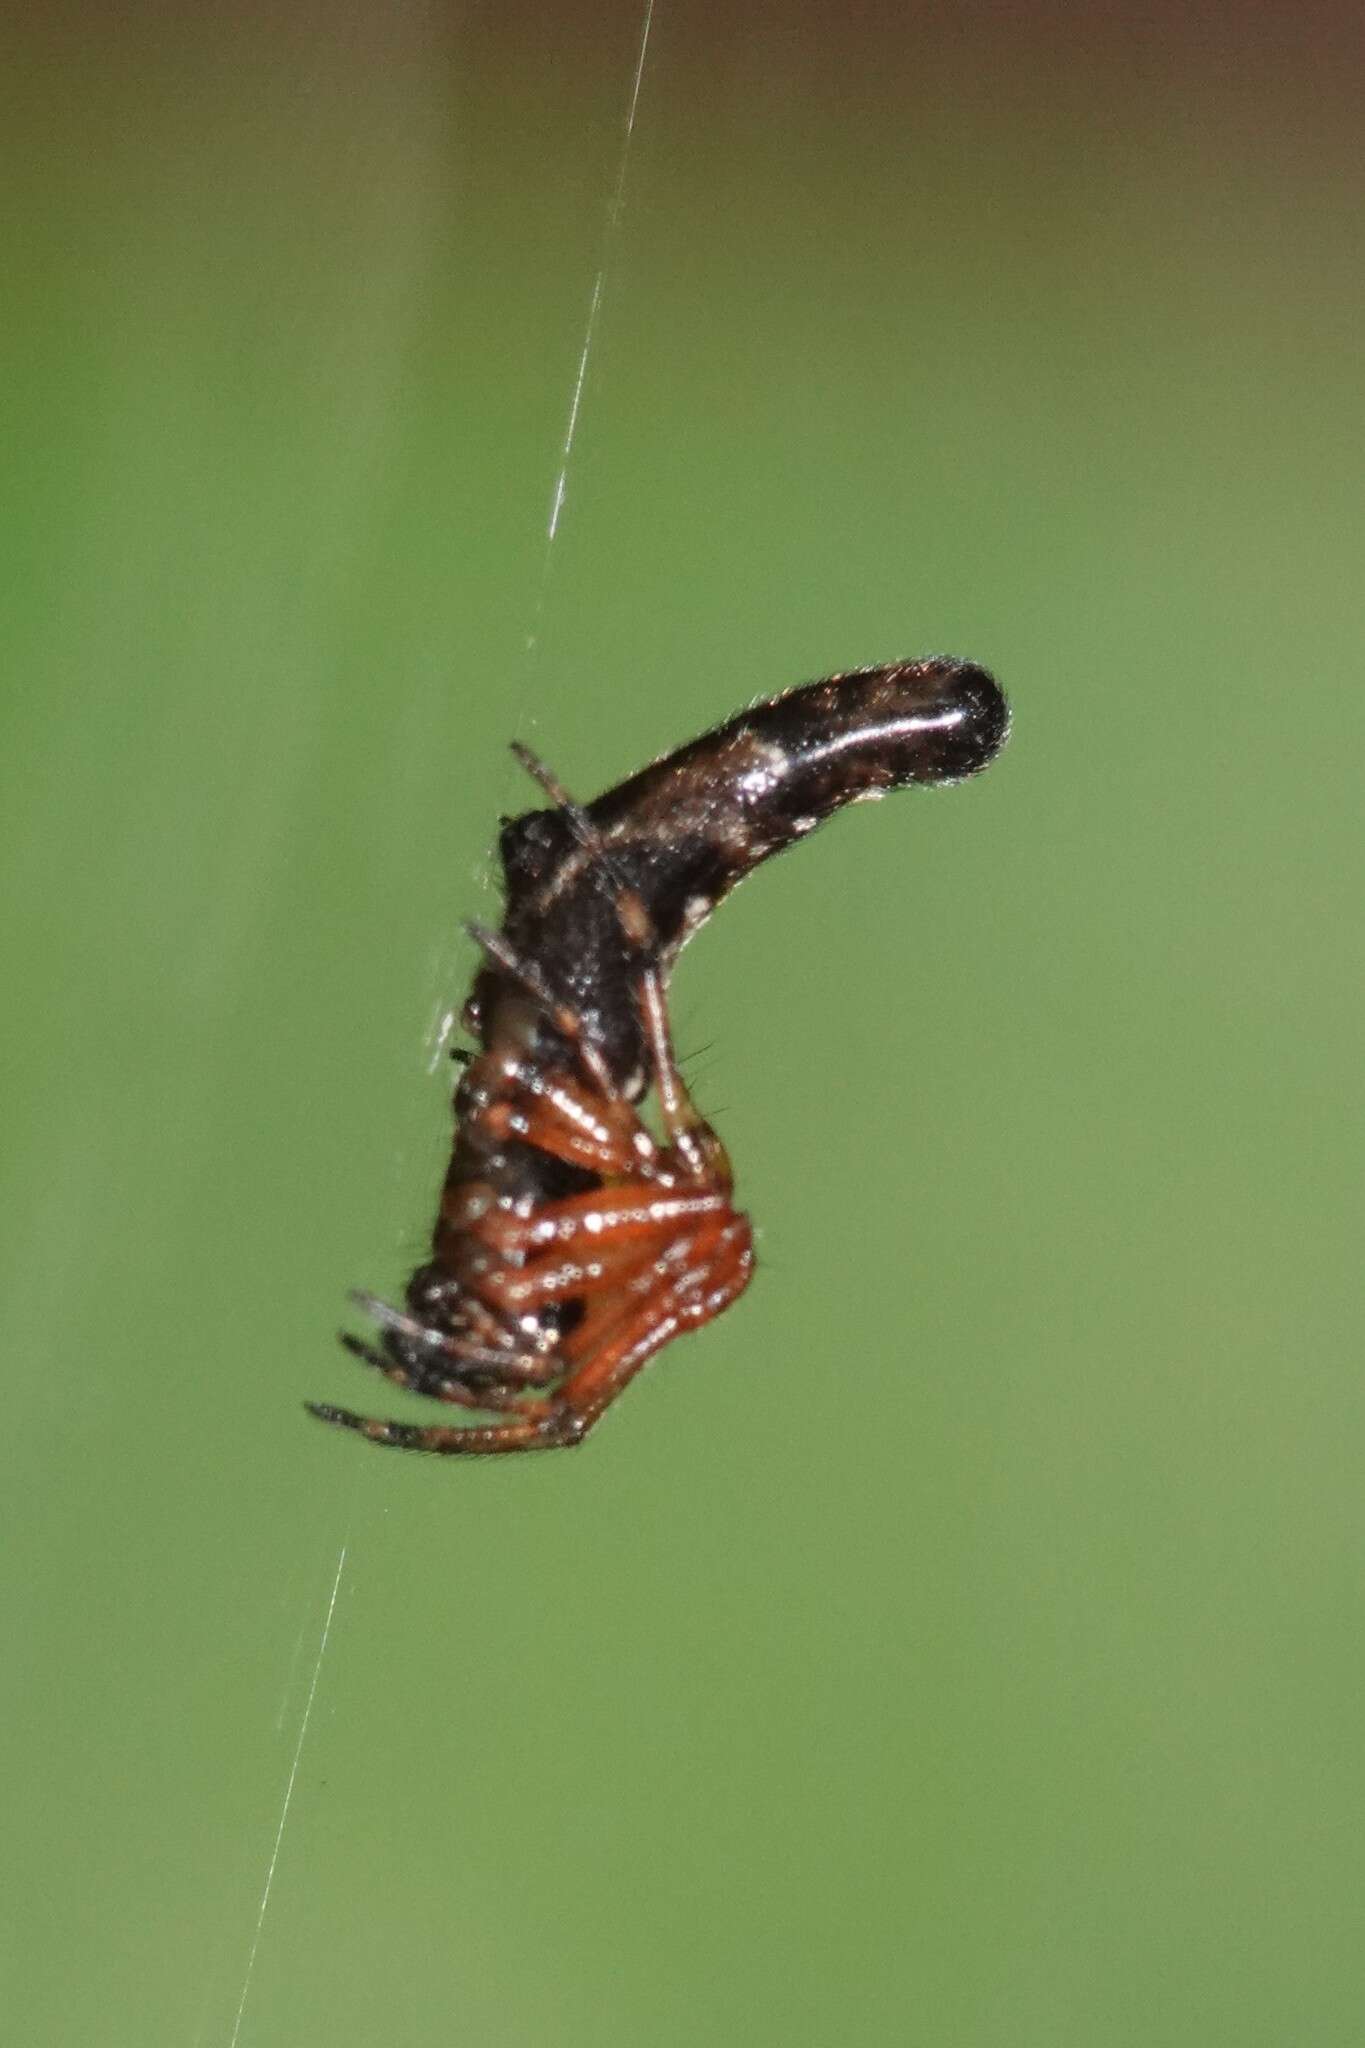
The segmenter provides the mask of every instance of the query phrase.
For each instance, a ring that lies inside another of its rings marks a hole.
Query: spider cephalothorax
[[[501,837],[506,906],[500,931],[469,927],[486,955],[463,1014],[476,1043],[455,1094],[456,1134],[429,1258],[410,1279],[403,1311],[358,1295],[380,1326],[377,1345],[345,1334],[346,1348],[399,1384],[494,1421],[413,1425],[372,1419],[313,1403],[313,1413],[392,1446],[466,1455],[576,1444],[639,1369],[673,1337],[712,1319],[746,1287],[754,1264],[749,1220],[732,1205],[732,1171],[722,1143],[692,1104],[673,1055],[666,1008],[667,981],[680,948],[739,879],[846,804],[910,784],[955,781],[988,764],[1008,734],[1008,707],[991,675],[973,664],[936,657],[834,676],[756,705],[581,807],[525,748],[514,748],[554,805],[505,822]],[[639,1105],[653,1090],[663,1137],[652,1134]]]

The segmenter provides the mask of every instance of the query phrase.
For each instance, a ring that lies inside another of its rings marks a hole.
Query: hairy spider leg
[[[752,1233],[748,1218],[731,1212],[729,1222],[720,1219],[698,1234],[677,1278],[661,1292],[647,1297],[614,1337],[597,1347],[552,1397],[575,1418],[583,1435],[659,1349],[682,1331],[701,1327],[728,1307],[747,1286],[753,1270]]]
[[[730,1209],[724,1191],[696,1190],[684,1185],[666,1189],[644,1181],[611,1188],[590,1190],[547,1202],[526,1217],[506,1212],[491,1213],[480,1227],[484,1242],[504,1260],[522,1267],[534,1254],[572,1251],[608,1242],[627,1243],[679,1236],[690,1226],[699,1226]]]
[[[716,1182],[728,1189],[734,1180],[728,1157],[718,1136],[696,1108],[676,1060],[668,1020],[662,981],[656,970],[650,969],[641,976],[641,1004],[660,1108],[671,1151],[679,1157],[690,1177],[701,1182]]]
[[[341,1344],[352,1355],[379,1372],[394,1385],[423,1396],[476,1411],[520,1410],[523,1398],[520,1389],[493,1382],[482,1383],[476,1390],[459,1378],[435,1369],[435,1360],[430,1370],[405,1366],[347,1331],[338,1333]],[[335,1419],[327,1404],[305,1403],[312,1413],[328,1420]],[[551,1360],[541,1378],[543,1384],[556,1377],[562,1369]],[[524,1384],[533,1384],[528,1370]]]
[[[586,1296],[584,1315],[562,1342],[566,1380],[599,1356],[605,1343],[614,1339],[627,1318],[636,1314],[642,1302],[655,1301],[697,1261],[697,1234],[675,1233],[649,1262],[624,1275],[617,1287]],[[732,1222],[740,1222],[747,1230],[747,1221],[723,1203],[714,1213],[713,1220],[726,1227]]]
[[[670,1336],[719,1312],[748,1280],[750,1239],[747,1219],[736,1217],[723,1191],[661,1190],[656,1183],[644,1182],[571,1196],[523,1218],[492,1211],[478,1233],[501,1263],[475,1282],[486,1305],[514,1316],[558,1300],[588,1298],[589,1313],[559,1355],[482,1354],[479,1362],[496,1375],[473,1386],[458,1374],[407,1368],[349,1335],[342,1337],[347,1349],[400,1385],[462,1407],[517,1415],[513,1438],[493,1444],[479,1425],[466,1426],[471,1442],[455,1445],[447,1428],[439,1448],[471,1451],[535,1447],[560,1409],[576,1415],[575,1387],[600,1383],[604,1360],[633,1359],[595,1402],[591,1420]],[[714,1263],[710,1248],[738,1240],[744,1240],[738,1263],[720,1271],[721,1293],[696,1294]],[[325,1404],[309,1404],[319,1418],[369,1433],[370,1419]],[[425,1326],[368,1299],[383,1321],[425,1341]],[[567,1374],[551,1402],[527,1399],[527,1388]],[[423,1447],[397,1435],[375,1435],[374,1440],[402,1447]],[[649,1336],[660,1316],[657,1338]]]
[[[617,1096],[602,1098],[566,1075],[543,1076],[525,1064],[518,1069],[514,1095],[492,1102],[479,1116],[480,1125],[496,1137],[514,1137],[568,1163],[608,1176],[633,1175],[652,1176],[658,1169],[658,1145],[632,1106]]]
[[[618,1321],[630,1304],[618,1294],[623,1283],[651,1281],[656,1272],[666,1275],[673,1247],[685,1225],[730,1213],[723,1195],[663,1194],[646,1182],[634,1186],[565,1198],[528,1218],[500,1215],[489,1217],[489,1247],[510,1264],[510,1271],[492,1270],[477,1282],[488,1305],[507,1314],[521,1314],[559,1300],[604,1294],[606,1315],[594,1318],[594,1342],[604,1322]],[[565,1373],[565,1357],[470,1348],[458,1361],[490,1375],[477,1381],[438,1368],[453,1356],[455,1343],[369,1295],[354,1297],[384,1324],[430,1347],[431,1368],[402,1364],[347,1332],[340,1335],[346,1349],[402,1388],[475,1410],[522,1410],[524,1389],[551,1381]]]
[[[549,1398],[524,1402],[515,1421],[485,1425],[413,1425],[364,1417],[326,1404],[308,1404],[319,1418],[357,1431],[380,1445],[450,1455],[479,1455],[571,1446],[583,1440],[609,1406],[655,1353],[685,1329],[697,1328],[723,1311],[746,1287],[752,1270],[752,1238],[747,1218],[735,1215],[728,1224],[715,1223],[696,1234],[681,1273],[662,1292],[643,1300]]]
[[[344,1331],[338,1338],[349,1352],[380,1370],[396,1384],[468,1406],[483,1407],[493,1404],[443,1391],[449,1385],[492,1381],[544,1386],[561,1372],[552,1355],[517,1348],[511,1335],[506,1346],[481,1345],[475,1338],[439,1331],[363,1290],[354,1290],[349,1298],[385,1328],[403,1336],[421,1348],[417,1360],[407,1362],[382,1352]],[[469,1306],[496,1329],[502,1328],[484,1304],[473,1298]]]
[[[632,1305],[619,1291],[631,1281],[637,1294],[667,1278],[670,1268],[689,1247],[688,1226],[733,1213],[722,1191],[664,1190],[656,1177],[562,1198],[523,1218],[494,1208],[460,1233],[491,1253],[499,1264],[470,1280],[471,1306],[511,1319],[557,1301],[602,1296],[601,1311],[588,1319],[594,1344]],[[359,1292],[357,1302],[383,1324],[431,1351],[430,1368],[392,1358],[345,1332],[340,1339],[347,1350],[400,1386],[465,1408],[526,1413],[525,1391],[564,1375],[568,1356],[497,1349],[436,1331],[373,1296]],[[591,1098],[569,1104],[549,1090],[537,1106],[543,1125],[567,1115],[571,1136],[577,1133],[579,1107],[592,1108]],[[599,1163],[620,1170],[639,1162],[635,1145],[620,1134],[615,1152]],[[312,1411],[333,1422],[347,1412],[312,1403]],[[639,1122],[636,1111],[624,1104],[628,1119]]]
[[[506,1262],[480,1278],[486,1299],[505,1313],[518,1316],[555,1301],[616,1289],[642,1270],[657,1274],[661,1259],[675,1242],[685,1242],[689,1226],[706,1226],[733,1213],[723,1193],[669,1195],[640,1186],[593,1195],[568,1197],[527,1219],[506,1219],[512,1226],[501,1242]]]
[[[384,1327],[445,1356],[457,1358],[466,1366],[499,1368],[505,1364],[512,1347],[510,1342],[504,1345],[481,1344],[474,1338],[442,1332],[384,1301],[366,1290],[352,1290],[349,1297],[352,1302]]]
[[[551,769],[522,741],[515,739],[509,743],[511,752],[525,770],[545,791],[557,808],[564,813],[580,846],[606,860],[619,887],[622,878],[610,868],[610,854],[599,830],[584,807],[575,800]]]

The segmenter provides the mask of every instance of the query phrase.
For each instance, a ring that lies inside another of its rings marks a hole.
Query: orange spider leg
[[[727,1188],[731,1182],[729,1161],[719,1140],[694,1106],[676,1060],[669,1027],[662,981],[656,971],[647,970],[641,976],[640,1005],[653,1067],[653,1077],[663,1123],[670,1142],[670,1149],[682,1162],[690,1177],[703,1181],[720,1180]]]
[[[685,1225],[729,1213],[729,1203],[720,1195],[641,1196],[628,1190],[613,1190],[606,1197],[568,1199],[522,1224],[530,1250],[523,1260],[482,1274],[477,1283],[482,1298],[504,1314],[519,1315],[552,1302],[610,1291],[643,1270],[655,1274],[663,1256]],[[578,1204],[569,1216],[561,1212],[572,1203]]]
[[[475,1411],[506,1410],[522,1411],[525,1404],[524,1396],[519,1390],[492,1383],[481,1386],[477,1392],[459,1377],[420,1372],[403,1364],[344,1330],[339,1336],[343,1347],[355,1357],[378,1371],[393,1384],[421,1395]],[[526,1383],[544,1382],[558,1376],[563,1366],[548,1358],[536,1373],[528,1362],[521,1368]],[[510,1363],[515,1368],[522,1362],[513,1355]]]
[[[554,1408],[565,1412],[561,1442],[578,1442],[656,1352],[685,1330],[700,1328],[730,1305],[748,1285],[753,1269],[752,1233],[748,1218],[731,1212],[731,1219],[699,1234],[680,1276],[659,1294],[645,1297],[635,1312],[566,1379],[552,1398]]]
[[[670,1242],[680,1238],[685,1247],[690,1227],[730,1210],[727,1198],[711,1191],[665,1191],[646,1182],[620,1188],[592,1190],[548,1204],[528,1216],[493,1208],[459,1235],[458,1254],[468,1301],[510,1336],[522,1318],[550,1304],[598,1294],[657,1268],[666,1275]],[[533,1369],[518,1368],[509,1340],[508,1366],[524,1381],[541,1382],[558,1375],[551,1364],[558,1348],[533,1361]],[[473,1378],[504,1363],[501,1355],[486,1348],[465,1353],[474,1372],[455,1367],[458,1377]],[[381,1317],[421,1342],[421,1326],[377,1305]]]
[[[569,1374],[549,1402],[551,1413],[538,1424],[535,1442],[567,1446],[580,1442],[645,1364],[672,1339],[715,1318],[742,1293],[753,1273],[752,1234],[748,1218],[728,1211],[729,1221],[718,1218],[676,1253],[677,1276],[660,1289],[641,1295],[611,1327],[597,1329],[584,1347],[583,1362]],[[575,1331],[569,1345],[574,1350],[583,1332]]]
[[[452,1334],[435,1331],[411,1315],[360,1289],[350,1298],[384,1328],[397,1333],[419,1346],[431,1366],[404,1365],[399,1359],[374,1352],[347,1333],[340,1333],[342,1343],[355,1355],[376,1366],[399,1384],[417,1391],[436,1391],[440,1380],[436,1368],[440,1361],[453,1362],[458,1379],[491,1374],[500,1379],[516,1378],[531,1384],[544,1384],[560,1374],[550,1353],[529,1356],[491,1307],[472,1294],[466,1296],[465,1313],[481,1334]],[[458,1401],[459,1395],[437,1395]]]
[[[585,1297],[584,1313],[560,1344],[561,1385],[574,1376],[598,1355],[604,1344],[614,1339],[625,1319],[636,1315],[642,1302],[655,1299],[698,1260],[697,1237],[677,1236],[655,1256],[617,1277],[616,1284]],[[721,1219],[734,1213],[727,1209]]]
[[[304,1405],[319,1419],[360,1433],[370,1441],[391,1447],[449,1454],[461,1453],[474,1455],[551,1447],[560,1440],[544,1434],[555,1413],[550,1402],[525,1403],[519,1421],[486,1425],[413,1425],[363,1416],[327,1403],[308,1402]]]
[[[569,1163],[609,1176],[649,1174],[657,1164],[658,1146],[631,1105],[617,1099],[604,1100],[561,1073],[551,1078],[527,1071],[518,1074],[515,1095],[493,1103],[480,1115],[481,1127],[497,1138],[514,1137]]]
[[[526,1217],[503,1211],[489,1213],[477,1227],[481,1242],[504,1260],[519,1264],[537,1253],[610,1242],[643,1242],[675,1235],[689,1224],[723,1213],[729,1206],[728,1198],[719,1192],[662,1189],[651,1184],[590,1190],[545,1204]]]
[[[607,1333],[598,1336],[587,1358],[551,1397],[521,1403],[515,1420],[487,1425],[413,1425],[362,1417],[330,1405],[312,1404],[314,1413],[387,1446],[453,1455],[478,1455],[572,1446],[584,1438],[610,1404],[656,1352],[682,1331],[703,1326],[743,1292],[752,1272],[752,1237],[748,1218],[732,1213],[730,1222],[711,1222],[692,1239],[682,1271],[658,1295],[647,1295]]]

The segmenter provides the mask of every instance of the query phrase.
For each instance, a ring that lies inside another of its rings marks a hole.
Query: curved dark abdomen
[[[950,657],[859,670],[809,684],[754,706],[598,797],[588,811],[646,901],[667,951],[674,952],[739,879],[848,804],[911,785],[944,783],[965,778],[987,765],[1008,736],[1007,701],[988,670]]]
[[[1005,698],[990,673],[976,664],[939,656],[842,674],[805,685],[753,706],[597,797],[586,809],[604,844],[606,861],[580,847],[563,812],[535,810],[504,823],[501,846],[506,882],[505,935],[521,953],[536,960],[558,993],[574,1006],[621,1086],[644,1071],[644,1043],[637,1002],[641,953],[627,936],[617,906],[622,885],[639,893],[656,932],[648,961],[666,977],[680,947],[740,879],[845,806],[901,787],[961,780],[987,765],[1008,736],[1009,714]],[[475,1018],[501,981],[498,969],[486,969],[475,989]]]

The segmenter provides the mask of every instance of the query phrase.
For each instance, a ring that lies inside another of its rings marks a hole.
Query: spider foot
[[[579,1420],[541,1402],[521,1410],[516,1420],[487,1425],[417,1425],[363,1416],[328,1403],[306,1402],[304,1407],[321,1421],[357,1432],[372,1442],[389,1447],[450,1455],[483,1455],[570,1446],[580,1440],[585,1431]]]

